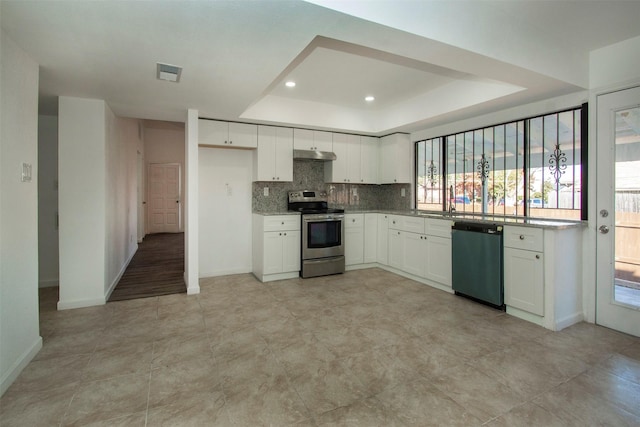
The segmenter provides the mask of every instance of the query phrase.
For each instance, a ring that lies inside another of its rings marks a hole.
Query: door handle
[[[602,234],[607,234],[609,231],[609,227],[605,225],[601,225],[599,228],[599,232]]]

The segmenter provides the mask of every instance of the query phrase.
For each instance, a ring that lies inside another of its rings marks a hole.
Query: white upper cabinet
[[[320,131],[316,131],[305,129],[294,129],[294,149],[299,150],[309,150],[329,152],[333,151],[333,141],[331,132]]]
[[[393,134],[380,139],[380,148],[379,171],[381,184],[406,183],[410,183],[412,173],[410,136],[407,134]]]
[[[325,182],[346,183],[361,183],[361,166],[360,135],[353,135],[333,133],[333,151],[336,155],[336,160],[325,163]]]
[[[243,123],[227,122],[221,121],[200,119],[198,132],[200,145],[217,146],[231,148],[257,148],[257,125]]]
[[[378,167],[379,151],[378,138],[372,137],[334,133],[333,138],[333,152],[336,154],[337,160],[325,163],[325,182],[343,183],[378,184]]]
[[[258,148],[256,152],[256,160],[254,163],[254,181],[293,181],[293,129],[269,126],[258,126]]]
[[[360,173],[360,183],[365,184],[378,184],[378,178],[379,148],[379,139],[375,137],[361,136],[360,139],[360,158],[361,162]]]

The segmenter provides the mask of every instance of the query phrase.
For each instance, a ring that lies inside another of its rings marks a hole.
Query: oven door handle
[[[345,216],[333,216],[327,215],[325,216],[316,216],[309,218],[303,218],[303,221],[308,223],[309,222],[321,222],[334,221],[338,222],[339,221],[343,221],[344,217]]]

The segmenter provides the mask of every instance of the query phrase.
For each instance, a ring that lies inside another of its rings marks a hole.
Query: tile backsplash
[[[360,184],[328,184],[324,182],[324,162],[305,160],[294,160],[293,169],[293,182],[252,182],[252,207],[254,212],[278,212],[287,210],[287,197],[289,191],[298,190],[327,190],[329,204],[333,207],[341,207],[347,209],[356,209],[371,210],[375,209],[394,210],[400,210],[411,209],[411,193],[410,184],[388,184],[382,185]],[[264,196],[264,187],[269,187],[269,196]],[[401,191],[404,187],[406,197],[401,197]]]

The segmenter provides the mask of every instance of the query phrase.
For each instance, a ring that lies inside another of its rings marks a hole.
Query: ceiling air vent
[[[182,70],[182,67],[166,64],[161,63],[157,63],[157,79],[162,80],[173,82],[179,82]]]

